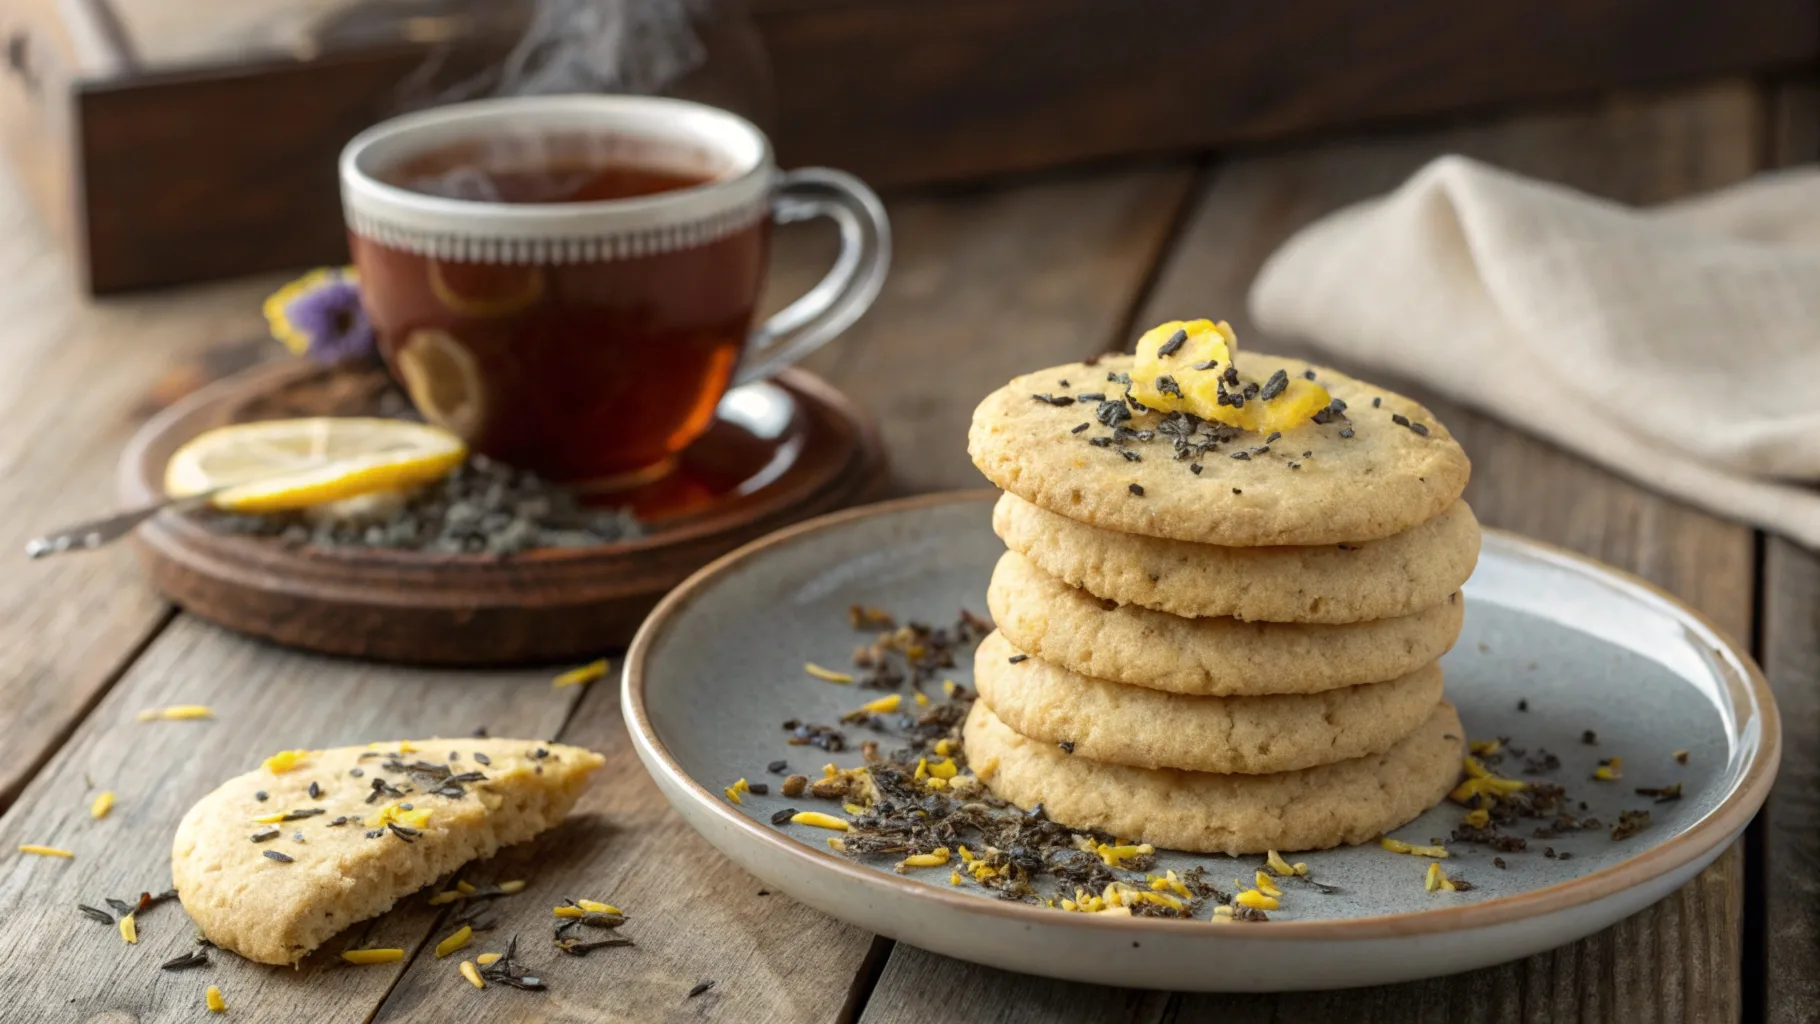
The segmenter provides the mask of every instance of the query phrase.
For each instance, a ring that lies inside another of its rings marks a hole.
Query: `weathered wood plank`
[[[21,553],[26,540],[47,529],[107,511],[114,504],[113,470],[119,451],[162,394],[185,384],[179,370],[212,343],[260,331],[259,302],[269,280],[199,290],[171,298],[143,298],[98,305],[85,304],[45,230],[34,221],[10,169],[0,169],[0,400],[0,480],[0,627],[0,650],[7,652],[0,674],[0,808],[4,807],[131,657],[168,617],[167,606],[139,580],[131,553],[124,548],[27,564]]]
[[[1754,94],[1745,84],[1728,83],[1664,95],[1615,99],[1594,108],[1521,115],[1441,131],[1382,137],[1238,160],[1216,169],[1141,314],[1140,325],[1178,317],[1216,316],[1232,320],[1243,344],[1304,353],[1308,347],[1259,335],[1244,312],[1245,291],[1265,256],[1292,230],[1340,205],[1390,189],[1432,156],[1456,151],[1637,203],[1660,200],[1738,179],[1754,170],[1763,119]],[[1340,993],[1254,997],[1178,997],[1168,1009],[1169,1019],[1318,1020],[1725,1020],[1737,1016],[1741,860],[1735,849],[1689,886],[1644,913],[1581,943],[1526,961],[1448,979]],[[1469,498],[1483,521],[1571,547],[1644,575],[1689,600],[1738,637],[1749,636],[1753,553],[1751,531],[1679,506],[1467,409],[1422,394],[1475,459]],[[992,1019],[1036,998],[1054,983],[966,965],[902,946],[895,950],[869,1007],[868,1020]],[[1057,1011],[1050,1020],[1155,1020],[1147,1005],[1123,1014],[1102,1011],[1124,1005],[1103,989],[1098,1001],[1076,1000],[1096,1012]],[[918,986],[938,962],[944,984]]]
[[[164,889],[170,883],[169,846],[175,825],[189,806],[229,776],[249,770],[272,751],[438,735],[461,737],[484,725],[496,736],[550,737],[559,731],[579,694],[551,689],[546,671],[465,675],[400,669],[293,653],[239,637],[181,616],[146,651],[0,821],[0,999],[11,1022],[83,1020],[188,1021],[198,1019],[204,986],[219,984],[234,1015],[244,1020],[365,1021],[403,970],[403,964],[344,969],[332,956],[317,955],[296,972],[259,965],[216,951],[210,968],[162,973],[159,963],[193,947],[194,927],[176,905],[154,909],[140,924],[139,945],[127,947],[113,930],[79,916],[74,905]],[[362,938],[414,950],[429,935],[438,911],[412,899],[404,907],[331,943],[331,952]],[[138,710],[177,704],[205,704],[217,713],[213,721],[136,722]],[[75,850],[73,862],[15,854],[19,843],[42,843]],[[119,794],[115,810],[99,822],[88,817],[89,802],[103,788]]]
[[[1820,555],[1779,538],[1768,538],[1765,546],[1761,657],[1782,713],[1784,749],[1778,781],[1763,815],[1763,832],[1766,1018],[1774,1024],[1792,1024],[1820,1019],[1820,979],[1813,966],[1820,962],[1820,686]],[[1772,160],[1781,165],[1804,163],[1820,157],[1820,85],[1810,80],[1778,89]]]
[[[1055,179],[1017,187],[895,200],[896,265],[875,312],[811,363],[879,418],[903,490],[972,485],[977,479],[964,453],[966,425],[976,394],[954,384],[956,365],[966,365],[968,381],[1010,376],[1033,360],[1062,359],[1103,344],[1121,324],[1188,191],[1191,171],[1177,167]],[[600,898],[629,911],[636,945],[552,964],[550,1002],[505,1001],[526,1020],[693,1019],[698,1013],[728,1020],[828,1020],[862,1000],[875,938],[794,903],[728,863],[673,814],[631,751],[612,692],[591,693],[562,739],[607,753],[606,784],[585,797],[574,840],[537,849],[526,897],[499,908],[508,915],[488,949],[514,931],[533,956],[549,953],[550,907],[563,896]],[[475,995],[453,977],[454,964],[419,955],[379,1014],[379,1020],[465,1019],[480,1012]],[[774,308],[814,282],[832,255],[826,235],[814,231],[782,233],[770,305]],[[688,1000],[691,986],[714,979],[713,990]]]

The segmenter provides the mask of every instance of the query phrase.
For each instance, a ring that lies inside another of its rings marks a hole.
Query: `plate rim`
[[[1780,762],[1781,726],[1774,695],[1760,667],[1726,632],[1704,614],[1650,581],[1565,548],[1491,526],[1481,532],[1550,561],[1615,584],[1683,619],[1723,659],[1739,667],[1751,707],[1739,709],[1738,720],[1757,722],[1757,746],[1718,803],[1697,821],[1664,843],[1591,874],[1483,902],[1355,918],[1272,921],[1270,927],[1243,929],[1244,940],[1291,941],[1364,941],[1475,930],[1543,917],[1600,900],[1677,870],[1739,834],[1766,800]],[[858,521],[929,508],[997,501],[999,488],[933,492],[868,504],[820,516],[768,534],[708,563],[669,592],[644,620],[627,651],[621,678],[621,707],[626,726],[648,772],[661,770],[670,784],[659,788],[683,795],[727,827],[810,870],[831,870],[849,881],[892,896],[934,901],[935,905],[962,914],[981,914],[1028,926],[1110,930],[1114,934],[1210,937],[1205,920],[1070,914],[1020,902],[987,900],[879,871],[800,842],[739,813],[683,769],[657,735],[645,706],[646,664],[661,633],[705,591],[738,566],[775,548]]]

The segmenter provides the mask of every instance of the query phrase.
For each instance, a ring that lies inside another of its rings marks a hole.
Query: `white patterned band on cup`
[[[647,97],[585,95],[526,97],[471,102],[405,115],[366,130],[347,145],[340,160],[343,209],[349,231],[387,247],[450,262],[549,265],[633,259],[704,246],[752,227],[767,217],[776,173],[768,141],[755,126],[725,111],[684,101]],[[462,140],[513,132],[598,132],[654,141],[710,162],[717,169],[711,179],[692,187],[622,199],[591,202],[517,204],[463,200],[414,192],[380,180],[379,173],[406,157]]]

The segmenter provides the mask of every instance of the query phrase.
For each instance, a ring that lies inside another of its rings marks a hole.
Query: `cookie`
[[[1334,398],[1346,403],[1344,415],[1291,428],[1277,437],[1242,432],[1188,458],[1176,459],[1176,441],[1194,445],[1231,431],[1150,411],[1133,412],[1122,401],[1124,386],[1106,378],[1130,370],[1131,357],[1109,357],[1092,366],[1074,362],[1016,378],[977,406],[969,432],[969,451],[977,467],[996,485],[1045,509],[1103,529],[1208,544],[1235,546],[1336,544],[1387,538],[1433,518],[1457,501],[1471,469],[1463,450],[1425,408],[1407,398],[1298,360],[1241,352],[1236,361],[1245,376],[1262,380],[1280,368],[1293,378],[1311,370]]]
[[[1428,521],[1381,540],[1320,546],[1226,547],[1106,531],[1048,511],[1007,492],[996,505],[993,522],[1000,539],[1046,573],[1100,597],[1184,616],[1232,616],[1240,619],[1287,622],[1342,623],[1407,615],[1443,602],[1466,581],[1475,567],[1480,546],[1480,527],[1466,503],[1459,500]]]
[[[229,780],[195,804],[180,821],[172,847],[172,876],[183,905],[209,942],[260,963],[293,964],[347,926],[383,913],[399,900],[472,860],[491,856],[500,846],[523,841],[563,820],[603,758],[585,749],[530,740],[465,738],[423,740],[278,754],[256,770]]]
[[[1185,618],[1138,606],[1105,601],[1038,570],[1022,555],[1009,551],[1000,558],[989,585],[988,606],[998,628],[1017,649],[1086,676],[1184,694],[1220,696],[1307,693],[1398,678],[1437,660],[1451,648],[1462,627],[1464,603],[1457,591],[1438,604],[1411,615],[1345,624],[1247,622],[1227,617]]]
[[[1011,660],[1022,653],[995,631],[977,648],[974,680],[980,698],[1004,724],[1025,737],[1059,746],[1078,757],[1141,768],[1173,768],[1205,772],[1255,774],[1284,772],[1382,752],[1414,732],[1442,698],[1443,680],[1439,666],[1432,663],[1398,679],[1304,694],[1229,697],[1187,696],[1084,676],[1035,657]]]
[[[1451,704],[1439,703],[1415,732],[1385,752],[1289,772],[1261,775],[1221,774],[1112,765],[1064,753],[1053,744],[1023,737],[999,720],[983,702],[975,703],[963,728],[968,763],[995,794],[1025,809],[1041,803],[1049,818],[1071,828],[1100,831],[1174,850],[1231,855],[1314,850],[1369,841],[1414,819],[1446,796],[1461,774],[1464,751],[1463,728]]]

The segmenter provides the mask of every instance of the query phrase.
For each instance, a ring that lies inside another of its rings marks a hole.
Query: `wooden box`
[[[855,171],[881,187],[969,178],[1131,154],[1182,151],[1678,78],[1812,65],[1820,51],[1820,5],[1808,0],[1588,0],[1548,5],[1526,0],[1277,0],[750,0],[749,22],[769,55],[776,117],[767,119],[785,165],[823,163]],[[313,41],[312,25],[358,22],[357,0],[7,0],[0,13],[6,68],[0,75],[0,133],[22,177],[97,293],[344,260],[333,158],[347,137],[389,113],[401,84],[434,60],[446,72],[496,62],[515,37],[506,0],[476,5],[458,21],[428,17],[328,50]]]

